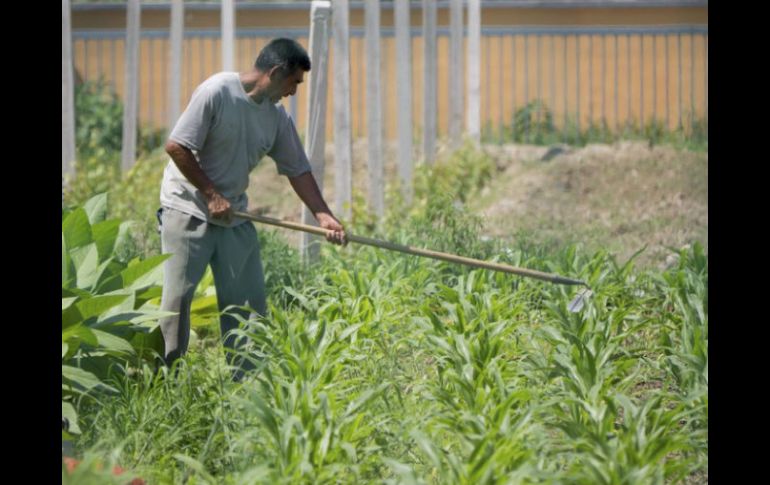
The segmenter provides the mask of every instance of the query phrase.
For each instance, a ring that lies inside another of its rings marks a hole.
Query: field
[[[71,422],[66,438],[82,462],[71,475],[62,468],[63,483],[123,483],[135,476],[154,484],[355,483],[448,484],[578,483],[593,484],[708,483],[708,154],[644,141],[565,148],[551,159],[548,147],[522,145],[446,148],[434,167],[417,170],[414,204],[405,204],[395,188],[389,192],[387,217],[377,222],[365,209],[364,147],[356,146],[354,186],[360,187],[347,228],[353,233],[587,280],[594,293],[578,314],[566,310],[577,289],[365,247],[323,245],[320,261],[310,267],[300,264],[292,233],[259,228],[269,296],[267,318],[244,322],[242,332],[258,370],[242,383],[230,383],[218,329],[215,297],[210,274],[203,278],[193,307],[195,336],[188,354],[173,373],[156,365],[159,280],[162,261],[153,217],[165,156],[152,152],[104,195],[93,198],[87,189],[65,195],[62,228],[63,252],[62,335],[63,413]],[[299,203],[268,159],[255,171],[249,192],[252,210],[298,221]],[[386,157],[389,180],[394,179],[393,157]],[[114,464],[127,470],[118,478],[110,473]],[[333,170],[327,171],[325,186],[333,189]]]

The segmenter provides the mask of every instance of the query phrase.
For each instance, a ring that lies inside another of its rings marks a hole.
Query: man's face
[[[295,95],[297,90],[298,85],[302,83],[304,79],[304,71],[300,68],[296,68],[293,73],[285,74],[281,71],[276,72],[275,76],[271,78],[270,89],[270,98],[272,103],[278,103],[283,97]]]

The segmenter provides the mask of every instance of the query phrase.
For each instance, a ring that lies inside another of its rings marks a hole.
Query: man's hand
[[[326,240],[332,243],[345,246],[348,242],[346,236],[343,226],[337,219],[330,214],[322,212],[318,212],[315,216],[319,223],[320,227],[334,232],[327,233]]]
[[[221,219],[228,224],[231,222],[233,215],[233,211],[231,205],[227,199],[217,192],[213,192],[208,197],[208,207],[209,213],[212,218]]]

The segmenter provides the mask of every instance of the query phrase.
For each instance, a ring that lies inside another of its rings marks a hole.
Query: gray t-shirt
[[[218,191],[231,203],[233,210],[245,211],[247,207],[246,191],[249,180],[248,174],[259,162],[264,155],[268,155],[276,162],[278,173],[292,178],[312,170],[293,122],[282,106],[271,104],[267,99],[258,105],[247,95],[236,72],[223,72],[214,75],[202,83],[194,92],[189,104],[170,135],[170,139],[192,150],[205,174],[209,177]],[[227,226],[223,221],[209,217],[206,199],[179,170],[171,159],[164,172],[160,195],[161,205],[175,209],[215,224]],[[239,218],[234,218],[230,227],[247,221]]]

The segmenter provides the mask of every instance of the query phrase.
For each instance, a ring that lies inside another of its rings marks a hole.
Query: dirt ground
[[[676,261],[671,248],[677,249],[698,241],[708,250],[708,153],[681,150],[667,146],[651,146],[645,141],[623,141],[612,145],[596,144],[580,148],[566,146],[486,145],[482,148],[495,160],[498,172],[487,186],[468,205],[468,209],[484,218],[486,235],[512,241],[520,236],[555,248],[575,242],[588,253],[604,248],[617,257],[618,262],[623,262],[641,248],[647,247],[637,260],[637,266],[665,267]],[[278,175],[273,162],[266,158],[253,173],[249,191],[250,209],[285,219],[300,221],[301,206],[286,179]],[[366,173],[366,144],[358,140],[353,149],[353,185],[366,192],[368,184]],[[323,192],[330,205],[334,200],[334,181],[333,146],[328,144]],[[395,144],[386,144],[384,153],[386,180],[394,180],[396,176]],[[449,150],[445,145],[439,145],[438,163]],[[296,232],[282,231],[291,242],[298,241]]]

